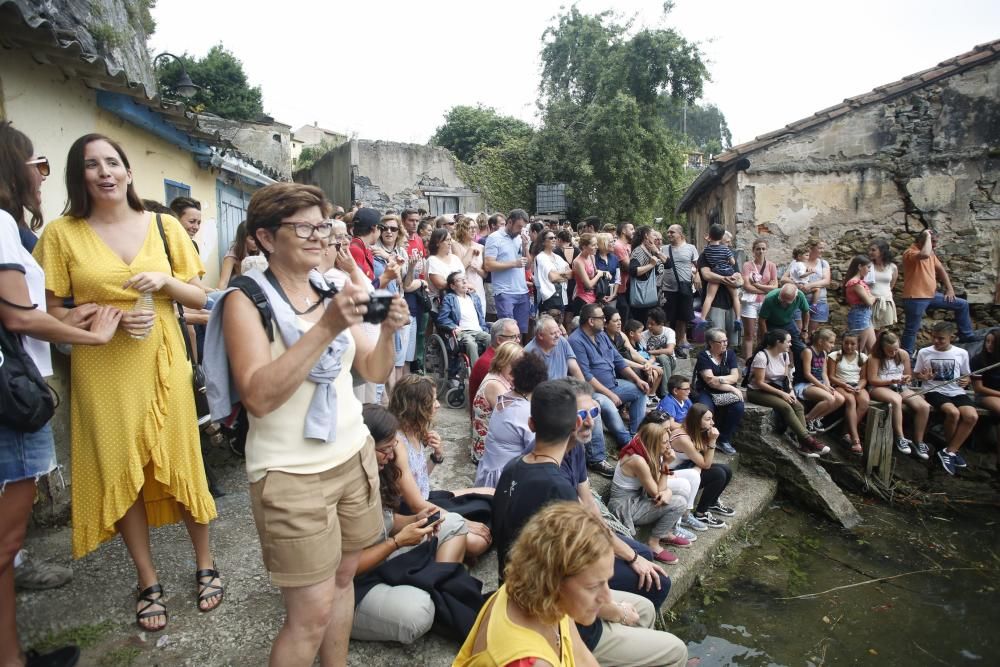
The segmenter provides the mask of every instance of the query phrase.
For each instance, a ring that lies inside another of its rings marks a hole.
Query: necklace
[[[294,313],[301,316],[311,313],[322,304],[322,297],[313,302],[308,296],[297,293],[293,296],[304,300],[306,308],[302,311],[297,310],[283,287],[278,279],[270,269],[264,274],[268,280],[285,301]],[[314,286],[309,282],[310,289]]]
[[[554,629],[556,653],[558,657],[561,665],[562,661],[561,644],[562,643],[561,636],[560,627],[558,623],[557,623]]]
[[[536,453],[538,452],[532,452],[533,455],[536,461],[540,458],[546,458],[550,460],[558,466],[561,464],[556,458],[546,454]]]

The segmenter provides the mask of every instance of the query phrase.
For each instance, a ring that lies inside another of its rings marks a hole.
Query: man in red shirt
[[[475,396],[483,379],[488,372],[497,347],[506,342],[510,341],[519,342],[521,337],[517,321],[512,318],[501,318],[492,324],[490,330],[490,345],[479,358],[470,373],[469,384],[469,404],[471,413],[472,400]]]
[[[374,257],[370,247],[378,236],[379,232],[378,227],[381,216],[377,210],[370,208],[360,208],[355,213],[353,218],[352,233],[353,237],[351,241],[349,250],[356,263],[368,279],[374,281]]]

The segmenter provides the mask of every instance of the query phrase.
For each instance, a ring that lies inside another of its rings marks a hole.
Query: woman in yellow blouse
[[[204,474],[192,388],[192,375],[173,303],[200,310],[206,302],[199,280],[204,271],[186,232],[172,216],[161,217],[173,264],[169,263],[154,215],[145,212],[134,188],[128,160],[120,146],[105,136],[93,134],[78,138],[68,153],[66,181],[69,202],[63,216],[47,225],[33,254],[45,270],[48,311],[58,317],[65,312],[64,300],[113,306],[123,311],[118,331],[107,346],[74,348],[71,358],[71,430],[73,553],[78,559],[120,532],[139,575],[136,623],[146,631],[160,631],[167,625],[167,613],[150,549],[149,528],[184,520],[196,554],[199,610],[208,612],[222,603],[223,589],[210,550],[208,524],[217,514]],[[153,311],[133,308],[142,293],[152,293]]]
[[[602,521],[577,502],[554,502],[543,508],[527,522],[508,553],[503,584],[484,606],[452,667],[585,667],[597,667],[598,663],[581,639],[575,624],[593,624],[602,605],[612,599],[608,583],[613,573],[612,535]]]

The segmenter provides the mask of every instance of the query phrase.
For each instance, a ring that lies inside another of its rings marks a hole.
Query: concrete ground
[[[134,624],[134,571],[122,542],[116,538],[72,565],[76,576],[70,584],[58,590],[19,594],[18,621],[23,644],[42,646],[72,640],[84,645],[82,665],[154,665],[163,666],[266,665],[270,645],[284,617],[279,591],[271,586],[261,561],[258,540],[251,515],[246,481],[240,460],[218,450],[210,456],[226,495],[217,501],[219,517],[212,525],[212,536],[217,562],[227,591],[224,603],[212,613],[199,613],[195,602],[194,557],[182,524],[161,528],[152,533],[153,550],[163,585],[168,594],[169,626],[163,633],[145,634]],[[702,532],[692,549],[678,550],[680,563],[668,568],[674,584],[666,607],[677,601],[711,565],[711,555],[765,509],[774,497],[777,482],[740,470],[724,498],[739,510],[727,529]],[[351,642],[349,665],[370,667],[407,665],[435,667],[450,665],[459,645],[430,634],[411,646],[366,642]],[[437,427],[448,447],[447,463],[436,468],[431,480],[436,488],[459,488],[470,485],[475,470],[468,456],[470,419],[466,410],[441,409]],[[32,558],[70,564],[70,531],[69,527],[30,534],[27,546]],[[496,588],[496,556],[491,551],[472,571],[488,591]],[[596,477],[595,488],[605,491],[608,481]]]

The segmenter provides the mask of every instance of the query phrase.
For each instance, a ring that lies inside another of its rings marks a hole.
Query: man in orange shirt
[[[918,234],[912,246],[903,253],[903,269],[904,281],[902,301],[905,315],[905,323],[901,344],[913,359],[916,336],[921,326],[923,315],[930,307],[954,311],[959,333],[959,342],[973,338],[973,331],[968,302],[955,296],[955,291],[947,271],[934,252],[938,239],[937,233],[927,228]],[[938,282],[944,287],[944,293],[937,291]]]

